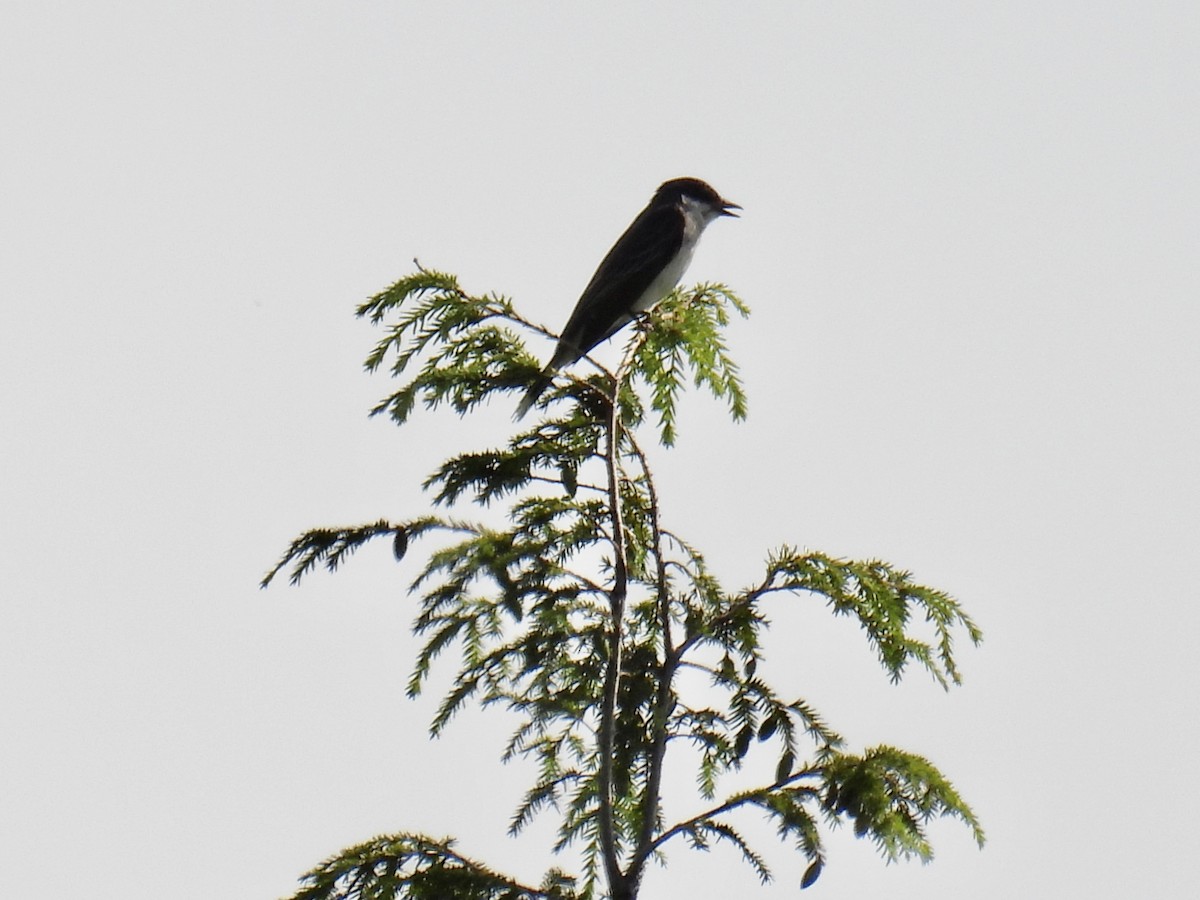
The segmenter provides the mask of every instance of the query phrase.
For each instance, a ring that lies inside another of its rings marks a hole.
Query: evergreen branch
[[[288,581],[294,585],[316,566],[322,564],[331,572],[336,570],[343,560],[368,541],[383,535],[403,536],[405,547],[411,538],[418,537],[433,529],[458,530],[457,526],[434,517],[423,517],[401,524],[393,524],[384,519],[366,525],[313,529],[302,534],[294,540],[280,559],[261,580],[260,587],[266,588],[279,572],[290,563],[295,563]]]
[[[610,598],[612,618],[609,633],[609,644],[601,716],[601,741],[598,774],[599,803],[598,820],[601,851],[610,893],[618,897],[626,892],[625,874],[621,871],[614,811],[614,776],[617,708],[620,684],[623,625],[628,573],[625,530],[620,492],[620,405],[615,395],[609,403],[605,455],[605,464],[609,497],[608,509],[611,525],[611,543],[613,554],[613,584]],[[621,384],[619,369],[615,384]]]
[[[736,364],[730,356],[721,333],[729,320],[727,303],[745,318],[749,313],[748,307],[723,285],[704,284],[685,292],[677,290],[658,304],[650,315],[652,326],[639,328],[631,340],[627,353],[634,358],[633,372],[647,383],[651,392],[651,408],[658,414],[660,439],[665,446],[672,446],[676,438],[676,410],[684,379],[689,372],[696,387],[706,386],[717,399],[727,399],[734,420],[745,419],[746,399]]]
[[[835,614],[852,615],[857,618],[893,681],[899,681],[909,661],[916,660],[945,688],[962,682],[953,653],[953,628],[962,627],[974,645],[982,641],[982,632],[953,598],[943,592],[913,583],[910,573],[877,561],[860,562],[839,560],[820,553],[800,554],[785,546],[769,559],[767,576],[763,583],[743,595],[743,603],[752,603],[773,592],[806,592],[824,596]],[[914,607],[924,610],[926,622],[933,626],[936,637],[936,647],[917,637],[909,628]]]
[[[653,712],[650,723],[651,747],[648,760],[646,786],[642,800],[641,826],[629,871],[633,884],[640,882],[642,867],[653,851],[651,844],[660,806],[662,777],[668,736],[668,718],[675,699],[673,686],[675,669],[669,587],[663,559],[663,535],[658,516],[659,504],[658,495],[646,457],[634,435],[628,432],[627,440],[641,470],[648,497],[651,553],[655,561],[655,606],[658,616],[657,623],[662,650],[662,661],[657,674]]]
[[[933,858],[933,850],[924,832],[923,825],[935,816],[957,818],[969,827],[980,848],[987,840],[977,818],[950,783],[930,762],[922,757],[886,746],[877,746],[860,756],[836,755],[823,766],[824,807],[832,816],[842,816],[853,820],[856,836],[870,836],[881,853],[888,861],[915,856],[926,862]]]
[[[797,784],[803,780],[819,777],[822,773],[820,769],[806,769],[762,787],[734,794],[721,803],[695,816],[677,823],[659,834],[652,842],[652,847],[656,850],[678,835],[690,832],[696,826],[748,805],[763,805],[770,796],[782,789]],[[817,797],[816,790],[803,787],[803,792]]]
[[[732,843],[740,852],[743,858],[751,867],[764,885],[774,879],[765,861],[750,845],[742,835],[731,826],[726,823],[714,820],[704,820],[696,823],[682,833],[688,838],[693,849],[707,850],[709,836]]]
[[[470,898],[474,900],[571,900],[575,897],[574,880],[556,871],[549,872],[540,889],[526,886],[454,851],[452,839],[435,839],[416,834],[403,833],[382,836],[349,848],[328,859],[302,877],[303,886],[290,900],[383,900],[387,898]]]
[[[541,809],[548,806],[555,806],[565,786],[579,782],[584,777],[579,771],[568,771],[552,779],[540,780],[527,792],[524,799],[511,819],[507,834],[513,837],[517,836],[532,820]]]

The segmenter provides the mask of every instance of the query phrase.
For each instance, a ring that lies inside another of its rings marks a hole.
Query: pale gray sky
[[[481,4],[9,2],[0,16],[0,243],[0,510],[0,880],[11,897],[272,898],[292,891],[301,872],[336,850],[387,830],[459,835],[461,851],[533,880],[551,863],[546,826],[514,842],[503,835],[525,778],[496,762],[506,725],[501,715],[467,715],[436,744],[424,737],[431,703],[406,701],[413,559],[396,566],[383,545],[364,551],[342,575],[260,593],[255,582],[293,536],[308,526],[405,517],[425,509],[418,481],[453,448],[504,440],[511,409],[494,407],[465,420],[425,416],[401,431],[364,415],[389,384],[359,370],[374,336],[352,307],[421,262],[457,272],[468,290],[508,293],[528,315],[559,327],[602,254],[663,179],[694,174],[746,208],[708,230],[687,280],[725,280],[755,309],[730,335],[751,395],[750,421],[732,426],[710,400],[688,402],[677,450],[656,454],[666,509],[734,586],[750,581],[768,548],[786,542],[847,556],[880,556],[957,595],[987,631],[983,649],[961,652],[966,685],[947,695],[921,678],[893,688],[850,623],[780,602],[776,683],[808,697],[857,748],[886,741],[931,757],[977,808],[991,840],[981,853],[958,826],[935,827],[936,862],[887,867],[843,829],[812,897],[1194,897],[1200,536],[1199,7],[1189,2],[834,3]],[[778,847],[775,884],[762,890],[731,852],[674,852],[647,895],[794,897],[804,862]]]

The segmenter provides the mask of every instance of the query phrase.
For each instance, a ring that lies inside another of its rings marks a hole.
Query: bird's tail
[[[553,368],[549,367],[538,376],[536,381],[527,389],[515,412],[514,419],[519,421],[524,417],[545,391],[552,383]]]

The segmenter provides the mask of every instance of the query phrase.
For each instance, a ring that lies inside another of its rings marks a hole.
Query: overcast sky
[[[753,580],[768,549],[786,542],[843,556],[882,557],[958,597],[986,631],[982,649],[960,648],[965,685],[947,694],[919,675],[892,687],[851,622],[830,619],[813,600],[777,602],[773,682],[812,701],[856,749],[887,742],[931,757],[976,808],[991,840],[980,852],[961,826],[935,826],[935,863],[887,866],[842,828],[812,897],[1194,898],[1200,534],[1200,174],[1200,8],[1194,2],[676,3],[537,4],[22,2],[0,12],[0,379],[0,882],[10,897],[273,898],[292,892],[299,874],[333,852],[383,831],[459,835],[461,851],[535,882],[549,865],[549,821],[514,842],[504,832],[528,773],[497,761],[508,724],[501,714],[467,714],[437,743],[426,738],[432,700],[407,701],[414,558],[396,565],[383,544],[364,550],[342,574],[260,592],[257,579],[305,527],[415,516],[428,508],[418,483],[445,454],[506,439],[511,409],[497,404],[466,419],[425,414],[401,431],[365,413],[390,385],[360,369],[375,336],[352,308],[421,263],[458,273],[467,290],[508,294],[525,314],[559,328],[602,255],[663,179],[702,176],[746,211],[708,229],[687,279],[728,282],[755,310],[729,333],[751,400],[749,421],[735,426],[709,398],[688,400],[676,450],[655,452],[666,517],[702,547],[732,588]],[[794,897],[804,861],[770,842],[777,881],[763,889],[731,851],[670,853],[670,867],[650,874],[646,896]]]

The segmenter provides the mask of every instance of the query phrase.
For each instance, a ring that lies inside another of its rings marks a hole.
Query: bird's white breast
[[[689,266],[700,236],[706,226],[715,216],[711,206],[694,201],[685,196],[681,199],[680,204],[684,220],[683,240],[679,250],[675,256],[663,269],[646,290],[633,304],[633,311],[638,312],[645,312],[675,288]]]

